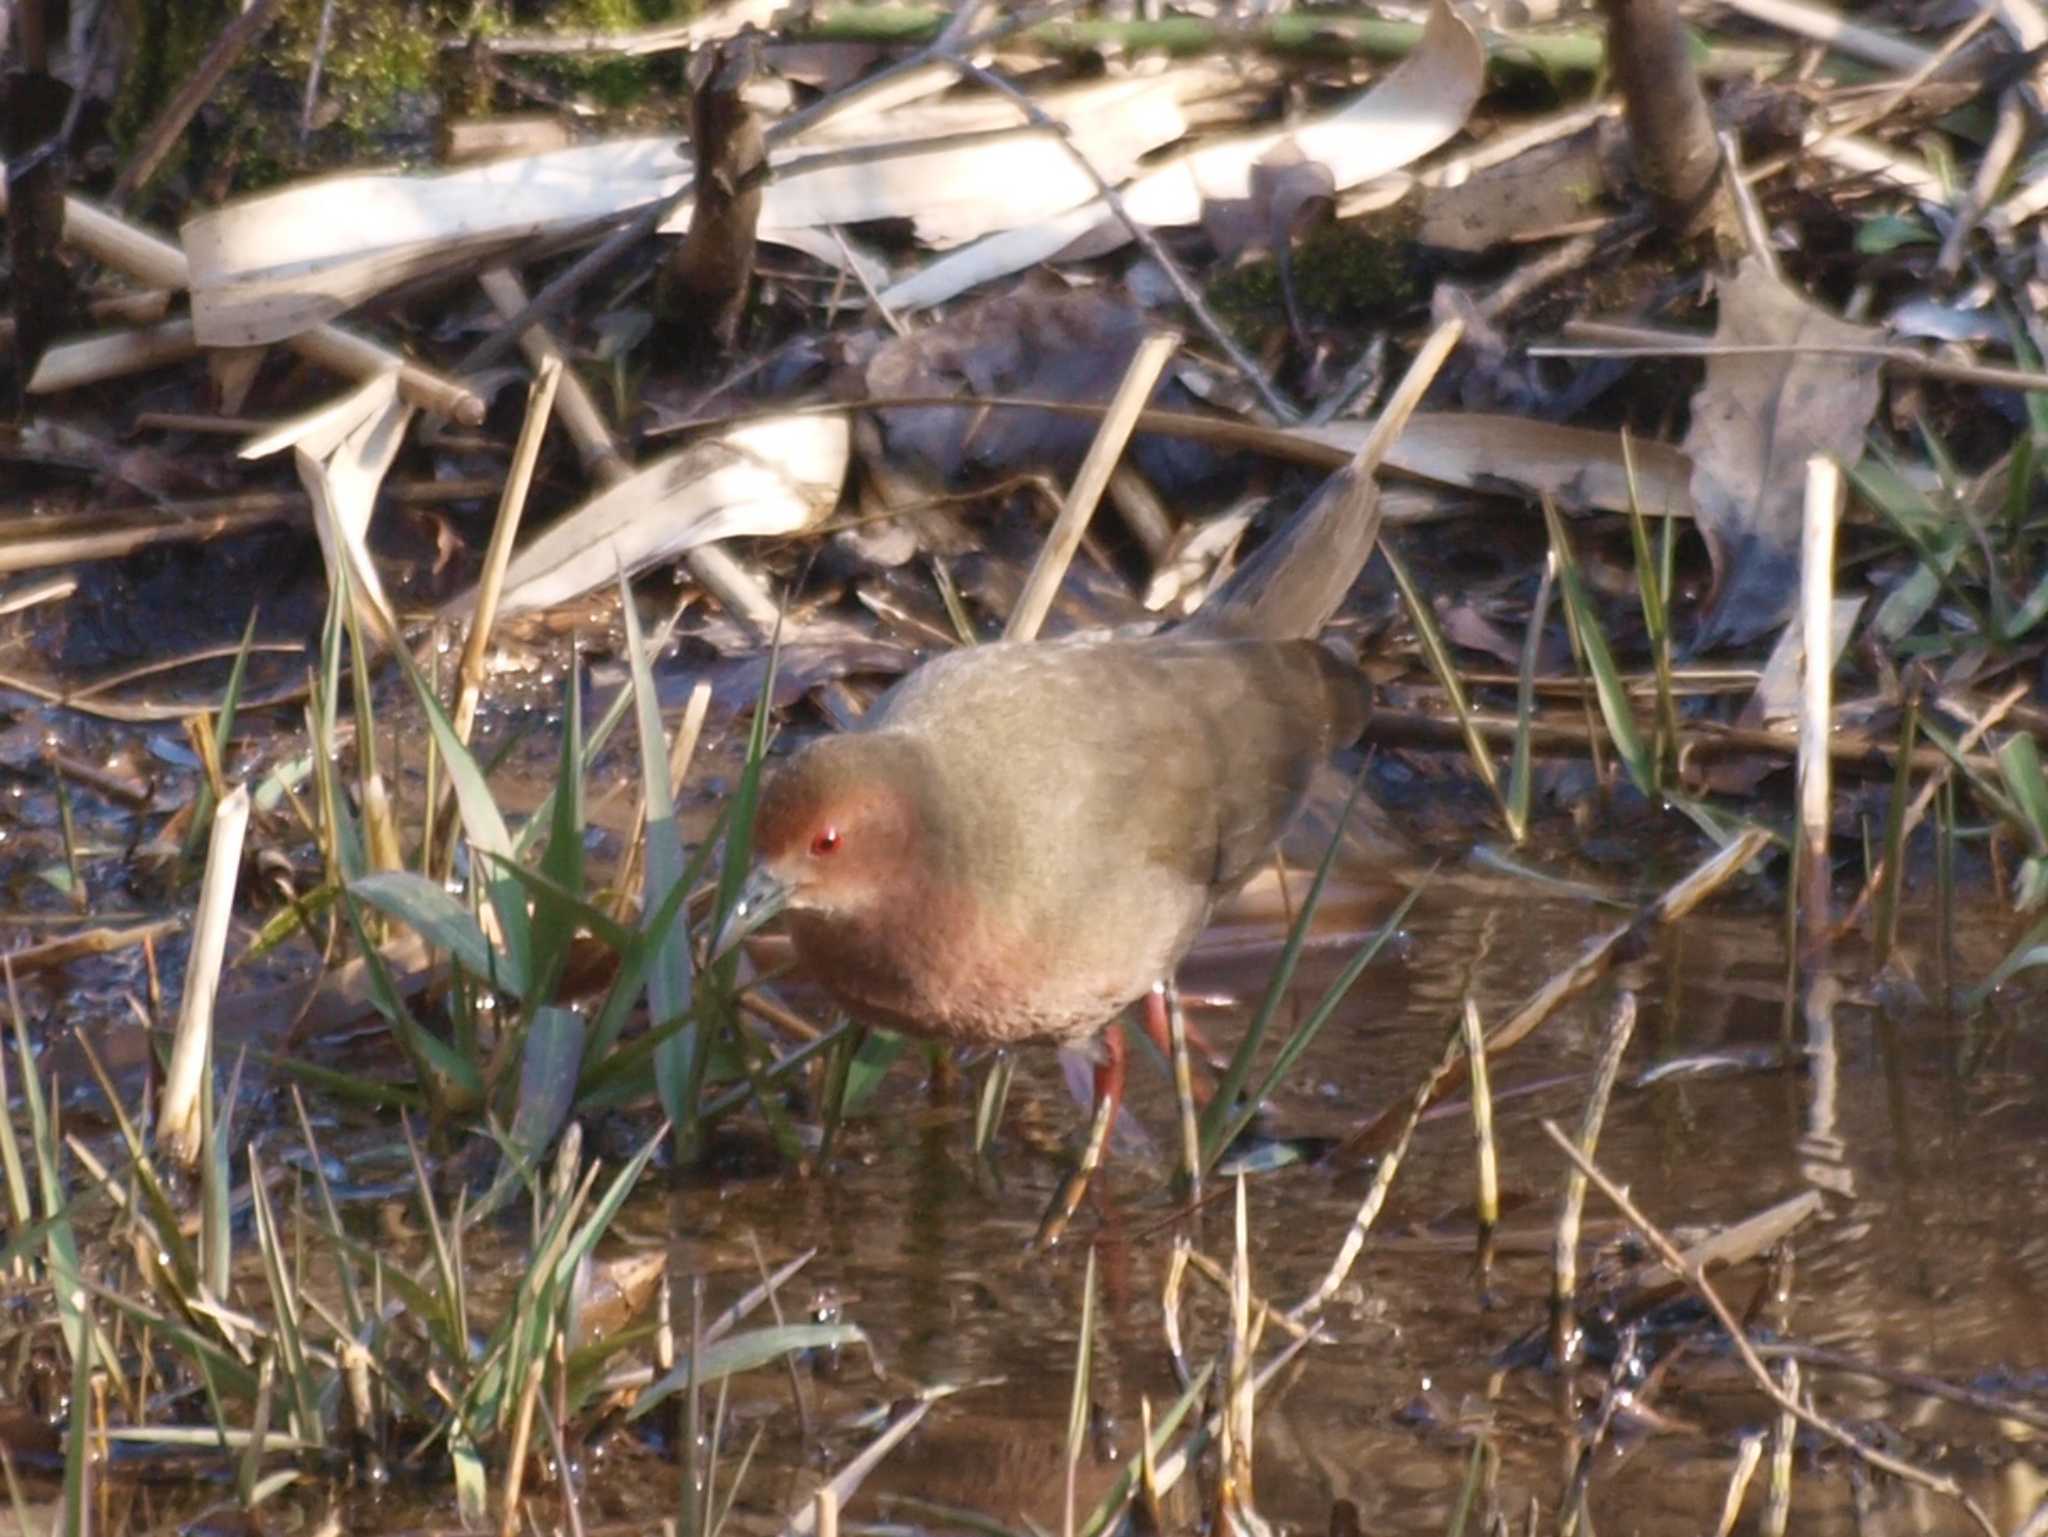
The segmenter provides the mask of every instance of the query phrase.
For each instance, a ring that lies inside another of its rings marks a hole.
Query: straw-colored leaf
[[[1631,506],[1629,461],[1631,457],[1641,509],[1649,516],[1692,516],[1692,458],[1674,446],[1635,439],[1625,455],[1619,433],[1488,413],[1416,412],[1386,455],[1385,465],[1411,475],[1476,490],[1512,485],[1536,495],[1548,494],[1566,509],[1627,512]],[[1356,451],[1372,428],[1370,422],[1343,421],[1285,429],[1291,437],[1325,445],[1348,456]]]
[[[157,1142],[188,1168],[194,1165],[200,1152],[200,1095],[211,1058],[212,1019],[250,810],[247,786],[237,785],[217,808],[196,917],[171,1064],[165,1075],[156,1133]]]
[[[243,458],[258,458],[288,446],[293,449],[296,468],[313,504],[315,527],[332,590],[354,592],[380,616],[371,627],[379,637],[388,629],[391,607],[383,592],[365,543],[379,488],[404,439],[413,408],[400,399],[396,372],[375,376],[345,396],[249,441],[240,452]]]
[[[614,140],[429,174],[382,170],[322,178],[232,202],[188,221],[181,231],[191,270],[194,334],[204,346],[245,346],[281,340],[335,318],[378,293],[425,274],[480,263],[501,251],[575,231],[677,193],[694,169],[675,135]],[[770,164],[785,169],[763,188],[759,234],[769,244],[781,237],[816,255],[832,249],[812,238],[832,227],[885,219],[910,219],[920,239],[941,247],[1073,207],[1094,195],[1096,186],[1054,136],[1023,127],[1013,105],[984,97],[841,115],[772,150]],[[1181,102],[1228,88],[1226,72],[1210,67],[1086,84],[1046,95],[1044,110],[1071,127],[1077,147],[1107,176],[1120,180],[1148,153],[1183,136],[1188,126]],[[687,229],[695,204],[686,198],[671,213],[668,230]],[[796,164],[824,150],[866,152],[805,167]]]
[[[1442,0],[1435,0],[1424,34],[1409,57],[1354,101],[1333,113],[1284,129],[1262,131],[1203,145],[1154,166],[1120,191],[1130,218],[1152,228],[1195,224],[1208,201],[1250,197],[1255,172],[1266,166],[1306,162],[1322,166],[1339,193],[1399,168],[1438,147],[1462,128],[1484,84],[1485,53],[1476,33]],[[930,265],[882,294],[884,304],[901,311],[937,305],[984,282],[1030,267],[1085,239],[1091,255],[1114,248],[1130,237],[1121,222],[1101,199],[1055,216],[992,236]]]
[[[850,436],[846,418],[832,413],[767,418],[699,441],[652,464],[570,512],[515,554],[507,571],[499,613],[504,617],[565,602],[643,569],[721,539],[798,533],[823,520],[837,503],[847,470]]]

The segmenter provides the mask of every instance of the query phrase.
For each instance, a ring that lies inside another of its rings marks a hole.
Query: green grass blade
[[[10,1225],[17,1233],[24,1230],[35,1220],[25,1168],[12,1115],[0,1112],[0,1165],[4,1170],[9,1207]],[[6,1050],[0,1045],[0,1108],[12,1104],[7,1082]]]
[[[1607,730],[1637,789],[1647,797],[1657,798],[1659,787],[1656,765],[1637,726],[1627,691],[1582,578],[1556,506],[1545,499],[1544,510],[1552,547],[1557,553],[1560,586],[1568,616],[1578,637]]]
[[[1873,950],[1877,970],[1884,970],[1896,939],[1900,895],[1903,890],[1906,816],[1910,801],[1912,759],[1918,736],[1920,694],[1917,688],[1909,690],[1901,716],[1899,745],[1890,795],[1881,854],[1882,878],[1874,901]]]
[[[63,1530],[67,1537],[86,1537],[91,1530],[90,1513],[87,1508],[88,1475],[92,1465],[90,1427],[93,1399],[91,1381],[94,1364],[93,1335],[89,1305],[82,1289],[74,1289],[59,1305],[78,1316],[84,1323],[78,1331],[79,1347],[73,1358],[73,1378],[63,1480]]]
[[[2048,965],[2048,918],[2033,926],[2028,932],[2007,954],[1981,984],[1964,996],[1963,1003],[1966,1010],[1974,1010],[1986,1003],[1995,992],[2020,973]]]
[[[1928,720],[1923,713],[1919,728],[1922,735],[1948,758],[1983,806],[2021,831],[2028,832],[2032,829],[2027,815],[2017,803],[1977,768],[1960,749],[1955,739]]]
[[[573,930],[580,927],[616,953],[621,953],[638,942],[640,934],[619,922],[601,907],[585,899],[576,887],[565,886],[543,871],[494,859],[494,863],[512,881],[532,895],[536,909],[547,905],[558,909],[561,920]],[[537,991],[544,997],[550,989],[543,988]]]
[[[645,799],[643,913],[671,910],[670,897],[683,887],[686,862],[669,770],[667,740],[661,722],[657,689],[629,586],[622,573],[620,585]],[[650,1015],[657,1020],[681,1019],[691,1011],[694,989],[687,924],[672,918],[646,933],[645,984]],[[657,1097],[684,1141],[694,1140],[696,1108],[690,1085],[701,1080],[695,1064],[704,1046],[695,1028],[672,1035],[654,1055]]]
[[[453,1111],[471,1110],[483,1103],[485,1087],[477,1064],[427,1030],[412,1015],[364,924],[361,909],[351,892],[344,892],[344,906],[361,951],[371,1003],[390,1025],[427,1087],[431,1102]]]
[[[1995,752],[1995,760],[2018,815],[2021,829],[2028,834],[2035,854],[2048,853],[2048,778],[2044,776],[2039,746],[2031,733],[2017,732]]]
[[[700,847],[676,881],[669,885],[659,906],[643,914],[640,927],[629,943],[619,949],[619,969],[595,1021],[586,1062],[586,1079],[601,1075],[643,990],[647,969],[670,934],[684,931],[677,919],[709,858],[717,832]],[[694,994],[690,1006],[674,1016],[649,1012],[656,1021],[680,1021],[695,1017]]]
[[[631,689],[622,689],[615,695],[598,721],[587,733],[581,768],[586,777],[592,772],[611,735],[624,720],[633,702]],[[552,824],[555,789],[550,787],[514,839],[514,851],[523,858],[530,851],[543,829]],[[656,635],[657,641],[664,643],[667,631],[666,627]]]
[[[11,967],[7,975],[24,1105],[28,1113],[30,1145],[34,1155],[42,1217],[52,1223],[46,1246],[47,1275],[56,1297],[60,1329],[74,1362],[87,1350],[85,1320],[78,1304],[81,1275],[76,1237],[69,1219],[69,1204],[62,1186],[60,1152],[54,1127],[36,1069],[35,1057],[19,1007],[14,1002]]]
[[[153,1310],[136,1299],[93,1282],[85,1282],[85,1289],[94,1299],[127,1318],[174,1352],[184,1356],[209,1384],[209,1391],[215,1394],[214,1415],[216,1426],[224,1426],[224,1411],[218,1397],[220,1393],[245,1400],[254,1396],[257,1385],[255,1373],[221,1343],[200,1332],[181,1318]]]
[[[1275,1056],[1256,1092],[1234,1109],[1216,1140],[1216,1151],[1210,1154],[1204,1141],[1204,1172],[1211,1170],[1223,1150],[1229,1147],[1309,1046],[1365,970],[1398,932],[1434,874],[1434,870],[1413,888],[1380,928],[1357,950],[1309,1015],[1305,1017]]]
[[[304,1336],[299,1303],[290,1276],[276,1219],[255,1146],[248,1149],[252,1210],[258,1249],[272,1304],[271,1337],[277,1347],[277,1359],[293,1402],[294,1433],[302,1440],[324,1445],[325,1434],[319,1407],[324,1384],[316,1377]]]
[[[505,867],[519,864],[513,840],[476,758],[458,736],[443,706],[407,652],[401,648],[394,652],[418,698],[445,771],[454,790],[463,833],[481,862],[475,872],[493,906],[507,948],[523,976],[534,977],[531,921],[524,892]]]
[[[1499,805],[1505,819],[1513,818],[1489,749],[1477,725],[1455,661],[1435,617],[1433,607],[1417,587],[1402,560],[1390,545],[1382,541],[1378,550],[1392,574],[1423,649],[1424,656],[1457,717],[1474,770]]]
[[[1228,1141],[1222,1133],[1235,1115],[1235,1103],[1248,1080],[1252,1065],[1291,982],[1326,883],[1335,862],[1352,807],[1363,787],[1363,780],[1357,780],[1274,968],[1261,1002],[1199,1121],[1203,1168],[1212,1167]]]
[[[1063,1527],[1064,1537],[1074,1537],[1078,1472],[1087,1437],[1092,1397],[1092,1364],[1096,1284],[1096,1250],[1092,1244],[1088,1251],[1084,1278],[1083,1295],[1066,1433],[1064,1462],[1065,1488]]]
[[[199,1269],[208,1295],[221,1299],[228,1298],[232,1271],[230,1139],[221,1123],[212,1071],[208,1072],[200,1089],[201,1134],[199,1169],[200,1193]]]
[[[809,1154],[790,1116],[765,1075],[773,1064],[772,1058],[765,1068],[761,1059],[771,1055],[750,1031],[739,1025],[731,1035],[731,1045],[752,1090],[752,1096],[784,1161],[794,1169],[808,1170]]]
[[[1521,652],[1517,686],[1517,722],[1506,801],[1507,826],[1512,840],[1519,845],[1527,835],[1533,790],[1533,769],[1531,739],[1536,710],[1535,681],[1543,634],[1554,590],[1555,561],[1546,560],[1532,606]]]
[[[1087,1520],[1080,1527],[1078,1537],[1104,1537],[1135,1493],[1143,1459],[1134,1457],[1099,1501]],[[1154,1459],[1165,1453],[1185,1418],[1206,1393],[1215,1369],[1215,1361],[1204,1365],[1166,1413],[1156,1422],[1150,1442],[1150,1451]]]
[[[561,755],[550,818],[548,841],[538,869],[549,885],[565,894],[584,891],[586,818],[582,767],[583,743],[579,657],[573,656],[566,676]],[[568,961],[578,922],[573,906],[537,895],[532,902],[532,970],[534,1000],[551,997]]]
[[[1979,635],[1991,635],[1991,623],[1975,593],[1956,576],[1956,569],[1968,556],[1968,543],[1958,522],[1928,500],[1918,487],[1876,455],[1866,454],[1857,466],[1844,466],[1861,499],[1872,507],[1920,562],[1920,571],[1903,587],[1888,596],[1872,623],[1889,639],[1900,639],[1934,603],[1937,593],[1945,593],[1966,614]]]
[[[384,1082],[345,1072],[299,1058],[259,1051],[252,1054],[260,1061],[289,1074],[296,1080],[324,1091],[348,1102],[388,1111],[426,1111],[432,1108],[427,1095],[412,1085]]]
[[[735,905],[751,864],[753,824],[766,751],[780,657],[780,627],[778,623],[749,732],[746,758],[728,809],[725,845],[710,933],[718,933]],[[686,1166],[697,1161],[701,1138],[698,1109],[709,1053],[699,1049],[688,1062],[689,1076],[678,1095],[688,1120],[675,1122],[677,1164]],[[733,1004],[741,952],[736,948],[713,964],[710,971],[712,1003],[724,1028],[736,1034],[749,1029],[740,1010]]]
[[[180,1209],[157,1171],[141,1128],[127,1111],[112,1080],[87,1034],[81,1033],[74,1039],[97,1083],[130,1159],[129,1167],[151,1223],[160,1256],[165,1260],[178,1288],[186,1293],[196,1288],[200,1276],[196,1255],[182,1233]],[[0,1052],[0,1105],[5,1103],[4,1052]],[[12,1119],[0,1117],[11,1139]]]
[[[527,995],[527,983],[510,955],[491,946],[474,914],[439,883],[409,871],[385,871],[364,876],[349,883],[351,895],[414,929],[429,945],[448,954],[469,975],[517,998]]]
[[[292,1084],[291,1097],[324,1219],[330,1228],[340,1228],[340,1215],[326,1171],[319,1145],[298,1086]],[[342,1314],[348,1336],[360,1340],[365,1336],[368,1318],[364,1308],[356,1267],[345,1252],[335,1251],[334,1260],[342,1298]]]
[[[908,1045],[906,1038],[896,1032],[873,1027],[856,1027],[853,1036],[853,1048],[847,1067],[843,1092],[836,1107],[836,1116],[841,1119],[856,1112],[876,1090]]]
[[[865,1332],[853,1324],[782,1324],[734,1334],[704,1346],[696,1355],[696,1379],[699,1386],[772,1363],[784,1355],[802,1351],[835,1349],[868,1343]],[[625,1415],[628,1422],[639,1418],[689,1384],[690,1363],[685,1360],[645,1388]]]
[[[544,1005],[536,1010],[523,1045],[518,1099],[508,1138],[517,1154],[528,1163],[538,1162],[566,1121],[573,1106],[587,1030],[583,1015],[574,1009],[556,1005]]]
[[[433,1266],[440,1282],[426,1320],[439,1326],[445,1349],[454,1361],[465,1361],[469,1351],[469,1328],[465,1279],[455,1262],[449,1234],[434,1200],[432,1188],[409,1118],[401,1117],[401,1126],[415,1176],[419,1207],[428,1231]]]
[[[1652,757],[1658,784],[1665,783],[1676,760],[1680,731],[1672,669],[1669,589],[1665,584],[1663,564],[1652,551],[1647,522],[1638,494],[1632,436],[1624,430],[1621,442],[1629,490],[1629,509],[1632,547],[1638,575],[1638,588],[1656,684],[1657,735]]]

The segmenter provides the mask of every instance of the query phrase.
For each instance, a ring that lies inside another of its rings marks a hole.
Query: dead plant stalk
[[[1555,1122],[1546,1118],[1540,1123],[1543,1130],[1571,1162],[1647,1240],[1670,1269],[1711,1309],[1758,1387],[1778,1408],[1856,1455],[1867,1464],[1907,1482],[1956,1501],[1986,1537],[1998,1537],[1998,1529],[1982,1509],[1954,1480],[1929,1472],[1867,1444],[1848,1429],[1787,1395],[1753,1346],[1742,1323],[1707,1279],[1700,1264],[1688,1258],[1665,1232],[1645,1216],[1626,1191],[1589,1160]]]

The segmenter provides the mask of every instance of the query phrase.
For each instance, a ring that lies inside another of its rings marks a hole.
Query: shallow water
[[[1737,885],[1493,1063],[1505,1215],[1484,1286],[1475,1268],[1474,1142],[1462,1097],[1426,1119],[1362,1256],[1305,1354],[1258,1403],[1254,1494],[1263,1514],[1302,1532],[1328,1531],[1342,1501],[1363,1532],[1444,1533],[1479,1441],[1497,1456],[1490,1495],[1518,1523],[1534,1500],[1552,1530],[1567,1468],[1557,1373],[1517,1346],[1547,1328],[1550,1236],[1564,1165],[1538,1122],[1576,1126],[1606,1013],[1620,984],[1638,991],[1641,1015],[1598,1156],[1657,1222],[1697,1234],[1818,1188],[1827,1212],[1794,1236],[1788,1289],[1767,1317],[1786,1338],[1978,1388],[2048,1400],[2048,1179],[2041,1150],[2048,1112],[2037,988],[2025,983],[1972,1018],[1950,1018],[1900,985],[1837,1010],[1833,1072],[1809,1072],[1803,1048],[1784,1056],[1784,935],[1776,891]],[[1166,1076],[1139,1040],[1129,1108],[1152,1147],[1119,1150],[1061,1249],[1046,1257],[1026,1247],[1084,1120],[1051,1053],[1024,1053],[991,1171],[970,1153],[981,1061],[936,1083],[919,1051],[906,1053],[816,1177],[787,1175],[747,1119],[726,1135],[712,1176],[646,1179],[618,1223],[616,1246],[665,1248],[674,1278],[704,1275],[707,1310],[721,1308],[770,1266],[818,1249],[781,1301],[792,1314],[821,1305],[867,1330],[882,1377],[858,1350],[734,1380],[718,1461],[728,1481],[756,1430],[762,1435],[734,1509],[741,1530],[771,1530],[873,1433],[854,1419],[936,1384],[960,1384],[872,1474],[845,1519],[958,1530],[932,1503],[1023,1530],[1061,1528],[1065,1439],[1087,1251],[1100,1271],[1091,1438],[1075,1491],[1083,1515],[1136,1453],[1144,1399],[1158,1415],[1177,1397],[1161,1307],[1178,1209],[1168,1193],[1175,1119]],[[1409,1095],[1435,1062],[1468,991],[1491,1025],[1625,912],[1454,861],[1273,1100],[1264,1128],[1281,1139],[1338,1139]],[[1768,1430],[1774,1414],[1712,1332],[1694,1331],[1640,1392],[1595,1456],[1588,1501],[1596,1530],[1677,1534],[1713,1529],[1741,1437]],[[1808,1370],[1816,1405],[1920,1466],[1955,1477],[2010,1531],[2048,1492],[2042,1432],[1840,1371]],[[1290,1304],[1322,1277],[1371,1181],[1369,1165],[1296,1165],[1247,1181],[1252,1284],[1257,1295]],[[1841,1450],[1801,1433],[1791,1515],[1799,1532],[1972,1530],[1955,1503],[1864,1473]],[[1227,1051],[1261,989],[1286,922],[1274,893],[1255,889],[1209,935],[1182,978],[1188,993],[1237,999],[1194,1018]],[[584,1522],[653,1522],[677,1508],[677,1462],[654,1437],[624,1432],[587,1453]],[[321,1132],[365,1189],[356,1214],[420,1238],[396,1129],[346,1114]],[[140,1060],[125,997],[143,986],[132,952],[74,974],[53,1015],[89,1029],[115,1063]],[[1406,880],[1338,892],[1288,1004],[1301,1011],[1409,887]],[[411,1490],[331,1492],[353,1530],[449,1529],[456,1520],[444,1473]],[[1989,971],[2018,932],[2010,913],[1985,903],[1960,918],[1951,972],[1962,987]],[[108,1526],[141,1530],[220,1498],[221,1490],[149,1480]],[[1215,1285],[1191,1276],[1180,1309],[1188,1356],[1197,1366],[1219,1351],[1228,1311]],[[518,1277],[522,1224],[478,1231],[465,1254],[484,1294]],[[1613,1212],[1592,1196],[1580,1273],[1636,1259]],[[298,1142],[287,1096],[264,1092],[252,1128],[274,1164]],[[1210,1203],[1188,1230],[1201,1251],[1227,1267],[1234,1251],[1228,1199]],[[1943,972],[1924,906],[1906,922],[1906,958],[1931,996]],[[1634,862],[1626,901],[1644,901],[1699,856]],[[1766,1288],[1764,1264],[1722,1273],[1723,1294],[1741,1311]],[[594,1130],[609,1157],[652,1127],[651,1112]],[[94,894],[114,891],[124,829],[110,821]],[[113,1157],[88,1093],[72,1095],[72,1126]],[[19,868],[50,857],[50,816],[11,850]],[[1590,1422],[1608,1362],[1598,1353],[1583,1375],[1582,1424]],[[1177,1527],[1201,1520],[1208,1506],[1184,1486],[1168,1509]],[[1872,965],[1852,949],[1835,961],[1853,995]],[[358,1067],[375,1038],[312,1048]],[[331,1491],[306,1491],[268,1509],[323,1509]],[[594,803],[604,826],[631,810],[629,795]],[[1643,1087],[1644,1071],[1677,1061],[1696,1065]],[[1748,1495],[1748,1530],[1761,1506],[1762,1472]]]
[[[2044,1050],[2016,1008],[1965,1024],[1925,1007],[1841,1008],[1832,1139],[1813,1137],[1819,1074],[1764,1065],[1782,1037],[1780,920],[1763,912],[1697,917],[1631,974],[1642,1015],[1598,1157],[1667,1228],[1728,1224],[1811,1187],[1824,1189],[1828,1214],[1795,1235],[1789,1292],[1773,1315],[1789,1338],[1954,1381],[2040,1394],[2048,1384]],[[1081,1511],[1137,1447],[1141,1395],[1159,1412],[1176,1396],[1162,1332],[1172,1108],[1162,1072],[1134,1068],[1133,1106],[1162,1152],[1112,1163],[1105,1196],[1050,1259],[1024,1249],[1061,1166],[1056,1145],[1081,1119],[1048,1060],[1025,1062],[1002,1141],[1000,1190],[974,1176],[972,1085],[939,1095],[900,1065],[827,1178],[732,1182],[636,1205],[628,1222],[670,1232],[676,1272],[711,1271],[713,1292],[739,1291],[755,1274],[750,1234],[772,1262],[817,1245],[800,1285],[843,1298],[891,1373],[889,1390],[842,1362],[820,1414],[915,1384],[1002,1379],[944,1401],[873,1477],[853,1516],[892,1511],[893,1492],[1057,1530],[1064,1498],[1063,1451],[1086,1246],[1095,1243],[1103,1281],[1096,1348],[1094,1457],[1082,1469]],[[1474,1268],[1473,1138],[1463,1109],[1439,1111],[1422,1127],[1375,1233],[1314,1346],[1258,1411],[1256,1499],[1265,1516],[1316,1532],[1349,1500],[1366,1532],[1445,1532],[1481,1428],[1501,1453],[1495,1493],[1507,1513],[1556,1509],[1565,1455],[1553,1372],[1504,1364],[1508,1346],[1546,1324],[1550,1228],[1564,1165],[1537,1123],[1576,1124],[1610,986],[1571,1006],[1494,1067],[1505,1218],[1484,1297]],[[1268,1125],[1280,1134],[1340,1134],[1406,1093],[1429,1070],[1468,985],[1491,1021],[1613,917],[1496,882],[1442,881],[1411,916],[1404,956],[1378,962],[1275,1103]],[[1596,1529],[1678,1533],[1712,1529],[1740,1435],[1768,1428],[1770,1409],[1725,1350],[1682,1355],[1644,1397],[1647,1413],[1599,1454],[1589,1499]],[[1885,1426],[1888,1450],[1961,1480],[2007,1530],[2048,1492],[2048,1454],[2039,1433],[1835,1371],[1808,1376],[1823,1413]],[[1248,1184],[1254,1291],[1285,1304],[1324,1273],[1369,1182],[1365,1171],[1292,1167]],[[1885,1481],[1867,1490],[1842,1453],[1803,1436],[1792,1489],[1800,1531],[1868,1530],[1970,1531],[1955,1504]],[[1224,1314],[1217,1290],[1197,1279],[1186,1290],[1187,1349],[1198,1363],[1218,1347]],[[1190,988],[1256,993],[1264,962],[1196,960]],[[1629,1087],[1650,1064],[1713,1054],[1742,1065]],[[1200,1217],[1198,1246],[1225,1265],[1232,1251],[1228,1205]],[[790,1471],[757,1485],[761,1514],[793,1504],[806,1484]],[[1757,1294],[1765,1269],[1756,1263],[1720,1275],[1738,1311]],[[1988,966],[2005,923],[1988,913],[1966,960]],[[1323,950],[1301,988],[1310,1003],[1343,952]],[[1592,1196],[1587,1239],[1615,1235],[1612,1213]],[[1234,1039],[1235,1014],[1204,1017],[1219,1042]]]

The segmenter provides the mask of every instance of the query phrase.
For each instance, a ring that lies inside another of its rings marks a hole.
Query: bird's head
[[[780,911],[859,919],[909,899],[918,888],[923,862],[930,853],[928,767],[916,744],[884,732],[855,732],[820,739],[807,745],[764,781],[754,829],[754,863],[739,900],[713,946],[718,955]]]

